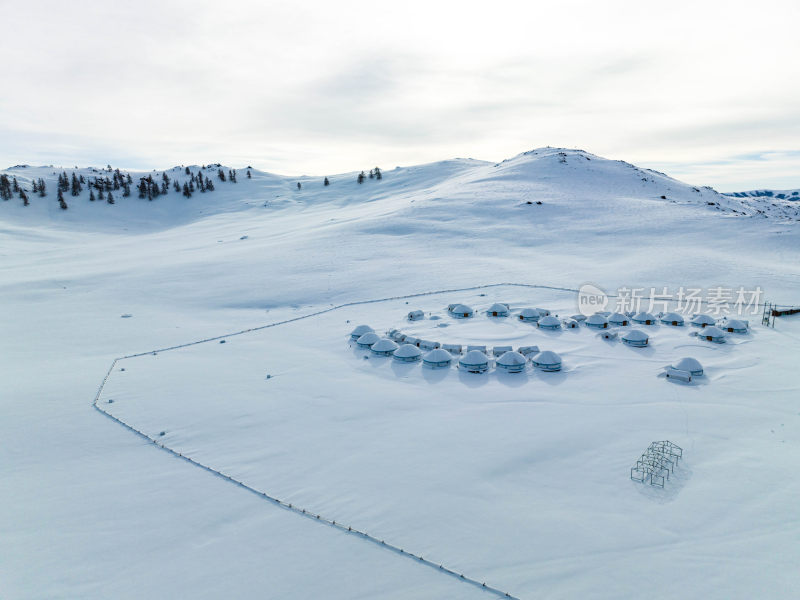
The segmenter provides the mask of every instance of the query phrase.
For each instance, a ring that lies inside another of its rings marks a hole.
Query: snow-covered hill
[[[173,189],[150,200],[114,193],[115,205],[65,193],[66,211],[55,198],[61,172],[91,181],[113,170],[16,167],[2,171],[25,188],[43,178],[48,195],[0,202],[0,415],[0,596],[4,598],[139,598],[149,596],[208,598],[487,598],[485,590],[283,509],[171,456],[90,408],[112,359],[321,311],[342,303],[392,297],[391,301],[358,305],[227,340],[137,358],[115,369],[102,396],[105,407],[195,460],[235,475],[253,486],[346,522],[524,598],[557,597],[613,598],[630,597],[789,598],[800,585],[796,479],[786,475],[800,469],[799,384],[793,368],[800,356],[800,324],[794,316],[779,319],[776,329],[761,329],[759,313],[748,317],[754,329],[725,346],[701,342],[686,328],[651,327],[652,345],[639,350],[601,339],[587,329],[546,333],[512,319],[456,322],[443,311],[449,302],[543,306],[562,316],[577,311],[575,294],[565,290],[510,286],[398,299],[421,292],[512,282],[573,289],[589,282],[607,290],[762,289],[761,299],[796,305],[800,299],[800,229],[789,212],[764,210],[764,197],[732,197],[580,151],[544,147],[495,164],[465,158],[384,170],[382,180],[355,181],[359,171],[327,177],[287,177],[238,168],[237,184],[215,178],[220,167],[189,166],[214,181],[215,191],[184,196]],[[539,343],[563,354],[566,369],[552,377],[530,370],[519,378],[397,367],[348,347],[347,333],[362,320],[381,330],[403,327],[413,334],[461,343]],[[670,439],[686,448],[685,468],[663,494],[630,482],[627,470],[651,440]],[[665,363],[685,355],[697,356],[708,368],[708,377],[696,386],[673,385],[656,376]],[[171,182],[187,183],[186,166],[165,171]],[[414,307],[426,311],[425,320],[408,324],[403,315]],[[129,174],[159,180],[163,171]]]

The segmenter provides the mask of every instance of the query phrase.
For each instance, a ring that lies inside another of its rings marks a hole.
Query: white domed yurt
[[[517,352],[521,354],[526,357],[528,357],[539,353],[539,349],[538,346],[522,346],[517,349]]]
[[[684,320],[683,316],[678,313],[674,312],[668,312],[661,316],[660,321],[665,324],[673,326],[684,326]]]
[[[424,319],[424,315],[423,311],[419,310],[415,310],[408,313],[407,318],[409,321],[413,321],[420,320]]]
[[[644,311],[636,313],[632,318],[633,323],[645,325],[652,325],[656,323],[656,317],[650,313]]]
[[[507,317],[509,313],[509,309],[508,305],[501,303],[494,303],[487,311],[488,316],[493,317]]]
[[[386,338],[382,338],[373,344],[370,349],[372,353],[381,356],[391,356],[400,346],[388,337]]]
[[[671,367],[678,370],[689,372],[692,376],[702,376],[704,371],[702,365],[698,360],[691,357],[684,357]]]
[[[726,323],[720,327],[726,332],[733,333],[747,333],[748,329],[748,322],[743,320],[734,319],[730,319],[725,322]]]
[[[630,319],[628,316],[618,312],[615,312],[608,316],[608,321],[611,325],[618,326],[626,326],[630,324]]]
[[[561,324],[559,320],[552,316],[548,315],[540,318],[537,324],[538,328],[549,330],[556,330],[561,328]]]
[[[440,343],[435,341],[425,340],[420,339],[418,344],[420,349],[425,350],[432,350],[436,349],[440,347]]]
[[[394,352],[393,357],[394,360],[400,362],[405,362],[409,363],[419,361],[423,352],[413,344],[403,344]]]
[[[358,347],[363,348],[370,348],[374,344],[381,338],[374,332],[367,332],[356,340]]]
[[[509,373],[518,373],[524,371],[527,363],[526,357],[519,353],[512,351],[508,351],[501,356],[496,362],[497,368]]]
[[[562,362],[560,356],[554,352],[550,351],[544,351],[535,355],[531,360],[532,364],[537,368],[543,371],[552,372],[561,370]]]
[[[703,328],[703,330],[697,333],[698,338],[708,341],[716,343],[725,343],[726,333],[719,328],[715,326],[708,326]]]
[[[474,312],[472,308],[464,304],[452,304],[448,306],[448,311],[453,317],[458,318],[470,318],[474,316]]]
[[[495,346],[492,350],[492,354],[496,357],[501,356],[507,352],[508,352],[513,350],[512,346]]]
[[[351,340],[355,341],[363,335],[370,332],[375,331],[367,325],[359,325],[351,332],[350,336]]]
[[[518,316],[519,320],[527,322],[533,322],[538,321],[541,315],[537,309],[533,308],[523,308],[520,312]]]
[[[638,347],[644,347],[648,345],[649,341],[649,336],[640,330],[634,330],[629,331],[622,335],[622,341],[629,346]]]
[[[447,351],[438,347],[423,355],[422,360],[424,366],[431,368],[445,368],[449,367],[454,357]]]
[[[478,350],[470,350],[459,361],[459,368],[474,373],[482,373],[487,371],[489,367],[489,360],[485,353]]]
[[[579,329],[579,322],[573,319],[569,318],[564,320],[563,325],[564,329]]]
[[[588,327],[598,329],[604,329],[608,328],[609,323],[606,317],[597,313],[588,317],[585,322]]]
[[[615,330],[606,330],[599,334],[600,335],[602,339],[609,341],[617,339],[619,333]]]
[[[717,323],[715,319],[709,315],[705,314],[697,314],[691,321],[692,325],[704,328],[709,326],[713,326]]]

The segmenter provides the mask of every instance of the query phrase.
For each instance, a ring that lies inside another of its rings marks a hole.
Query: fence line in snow
[[[502,598],[514,600],[520,599],[507,592],[465,575],[434,561],[430,560],[370,534],[286,501],[251,486],[232,476],[198,461],[173,449],[151,436],[102,408],[98,402],[107,381],[116,364],[122,359],[115,359],[104,378],[92,406],[99,412],[150,443],[176,457],[240,487],[273,504],[296,514],[371,542],[387,550],[405,556],[410,559]]]

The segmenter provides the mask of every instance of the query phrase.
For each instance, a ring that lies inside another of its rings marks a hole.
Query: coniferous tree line
[[[139,198],[146,198],[151,201],[159,196],[168,194],[173,190],[187,197],[198,191],[202,193],[215,190],[215,184],[205,172],[216,166],[219,179],[224,182],[237,183],[237,174],[235,169],[223,170],[220,164],[201,166],[198,171],[193,172],[189,166],[184,169],[186,179],[171,178],[166,171],[157,176],[150,174],[139,179],[139,183],[135,185],[131,173],[123,173],[118,169],[114,169],[109,165],[103,170],[92,169],[97,175],[88,177],[75,171],[69,174],[64,170],[57,176],[56,191],[60,208],[64,210],[69,209],[64,195],[69,192],[71,196],[78,198],[87,187],[90,202],[102,201],[115,205],[115,192],[123,197],[130,197],[132,186],[137,190]],[[7,201],[17,194],[25,206],[29,205],[28,191],[18,181],[16,177],[3,174],[0,178],[0,198]],[[47,194],[47,187],[43,177],[31,181],[31,193],[44,198]],[[248,178],[252,178],[249,167],[247,173]]]

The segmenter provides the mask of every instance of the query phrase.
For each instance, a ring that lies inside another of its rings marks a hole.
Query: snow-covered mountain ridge
[[[384,171],[382,179],[365,178],[364,183],[357,183],[358,171],[328,176],[330,185],[324,186],[325,176],[283,176],[246,168],[238,170],[237,184],[217,179],[218,172],[230,173],[233,169],[219,164],[182,166],[148,172],[120,171],[120,176],[130,176],[133,188],[127,198],[114,189],[114,205],[90,200],[89,182],[114,176],[113,169],[15,166],[1,172],[28,194],[30,204],[24,207],[18,193],[0,205],[2,219],[31,224],[45,220],[83,228],[118,226],[129,230],[163,228],[193,221],[211,214],[257,210],[312,209],[317,206],[379,205],[369,211],[387,215],[434,204],[452,211],[480,212],[483,219],[506,216],[507,210],[518,212],[521,206],[547,206],[576,218],[589,206],[596,208],[624,202],[631,211],[652,210],[663,204],[690,206],[729,217],[771,218],[782,221],[800,220],[800,206],[776,202],[768,194],[726,195],[707,187],[692,186],[650,169],[644,169],[623,161],[609,160],[584,151],[549,147],[532,150],[496,164],[470,159],[456,159]],[[74,174],[85,181],[78,196],[63,192],[67,210],[60,208],[56,198],[58,177],[64,174],[69,178]],[[165,193],[150,200],[139,197],[136,187],[142,178],[150,177],[159,185],[165,175],[170,182]],[[216,184],[212,194],[194,190],[189,198],[179,191],[198,174]],[[33,182],[43,179],[48,193],[44,198],[32,193]],[[497,210],[486,214],[487,202]]]

